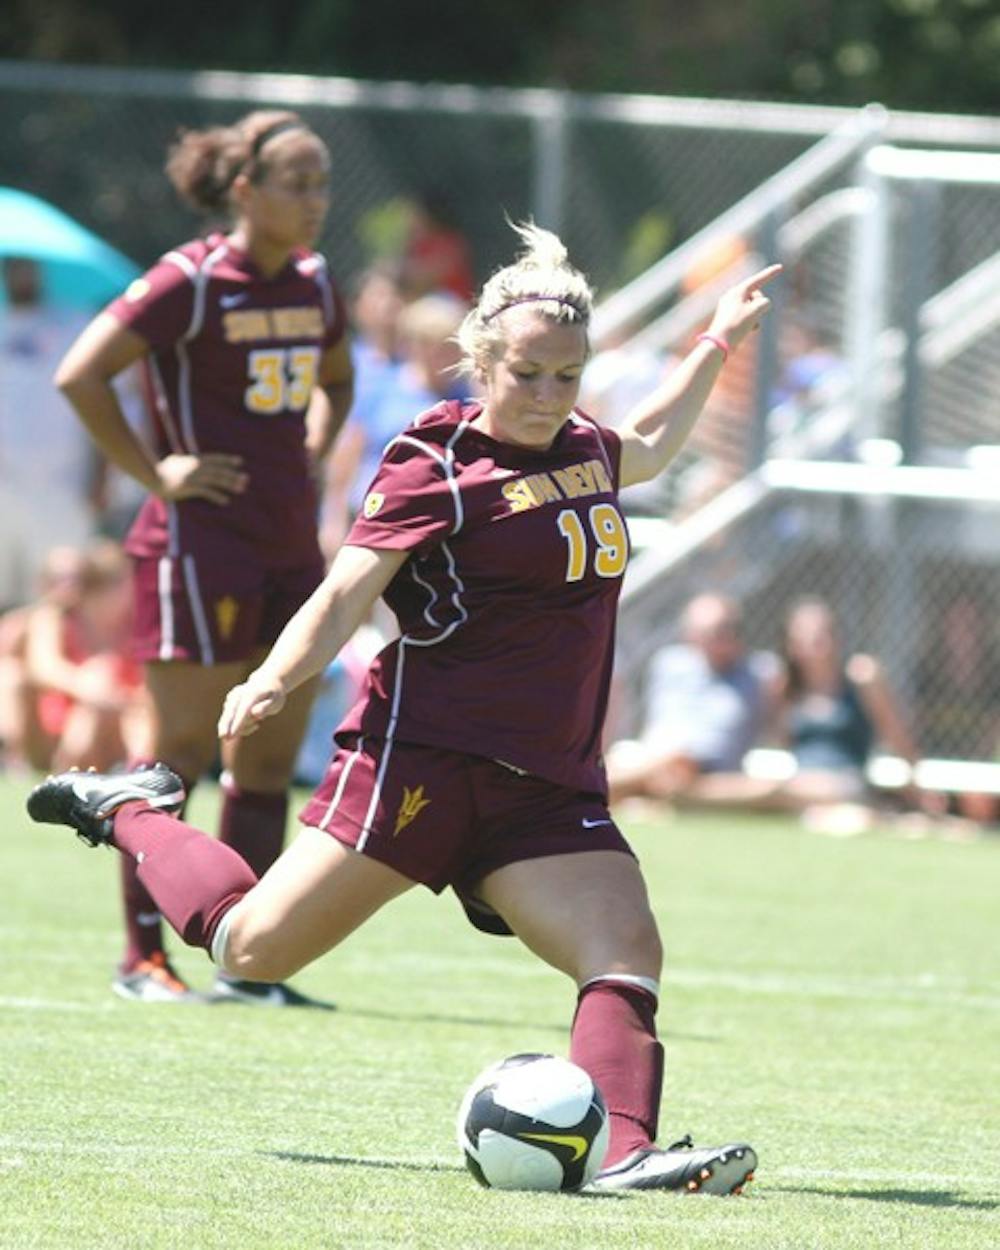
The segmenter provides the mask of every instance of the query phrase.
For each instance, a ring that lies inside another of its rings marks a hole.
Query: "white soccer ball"
[[[513,1190],[576,1190],[591,1181],[601,1167],[608,1146],[609,1128],[607,1111],[599,1089],[584,1070],[565,1059],[545,1054],[518,1054],[493,1064],[478,1075],[469,1087],[461,1103],[456,1124],[458,1142],[470,1171],[483,1186]]]

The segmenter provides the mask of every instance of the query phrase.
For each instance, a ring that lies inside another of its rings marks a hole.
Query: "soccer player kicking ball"
[[[611,1145],[596,1187],[735,1193],[751,1177],[757,1157],[743,1142],[703,1149],[686,1139],[664,1150],[655,1145],[662,1080],[662,1048],[654,1032],[662,952],[642,873],[608,809],[600,743],[610,680],[617,601],[629,543],[616,495],[620,488],[658,475],[684,444],[725,361],[770,307],[762,289],[781,269],[773,265],[727,291],[691,352],[614,433],[574,408],[587,355],[592,292],[555,235],[529,225],[518,228],[524,251],[489,280],[458,336],[483,398],[470,403],[446,402],[423,413],[388,446],[360,514],[324,581],[292,618],[261,665],[226,696],[218,728],[224,740],[250,735],[335,656],[381,595],[398,616],[401,635],[373,660],[363,697],[337,730],[337,748],[324,779],[303,811],[300,836],[260,879],[234,850],[173,817],[184,797],[181,781],[165,766],[125,775],[62,774],[39,784],[27,802],[34,820],[70,825],[88,842],[111,844],[137,863],[140,879],[174,929],[234,977],[280,982],[342,941],[382,906],[416,884],[455,890],[474,925],[491,933],[510,933],[579,986],[569,1054],[600,1086],[610,1113]]]

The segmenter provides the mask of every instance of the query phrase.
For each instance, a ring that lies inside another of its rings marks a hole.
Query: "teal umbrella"
[[[10,187],[0,187],[0,256],[24,256],[39,262],[43,269],[46,296],[54,302],[80,307],[95,307],[103,304],[121,292],[140,271],[133,262],[52,204],[25,192]]]

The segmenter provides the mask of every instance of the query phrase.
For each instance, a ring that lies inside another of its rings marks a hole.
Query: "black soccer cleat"
[[[34,788],[27,799],[27,810],[33,820],[40,823],[67,825],[76,830],[79,837],[90,845],[111,844],[113,829],[111,817],[124,803],[138,801],[172,814],[180,809],[186,799],[182,780],[164,764],[158,763],[152,767],[127,773],[107,774],[75,770],[50,776]]]
[[[744,1143],[734,1143],[718,1147],[695,1147],[689,1135],[664,1150],[653,1148],[634,1152],[615,1165],[600,1172],[591,1183],[590,1188],[597,1190],[661,1190],[719,1195],[740,1194],[747,1182],[753,1179],[757,1158],[753,1148]]]

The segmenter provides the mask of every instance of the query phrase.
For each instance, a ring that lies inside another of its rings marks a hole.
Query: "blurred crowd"
[[[150,715],[139,671],[128,655],[131,596],[128,560],[120,546],[144,494],[128,477],[109,468],[52,380],[58,365],[91,316],[46,298],[43,266],[26,256],[7,256],[0,264],[0,519],[5,540],[0,546],[0,764],[9,769],[106,768],[149,755]],[[393,252],[355,276],[349,287],[356,397],[350,418],[325,465],[318,522],[324,554],[332,557],[358,508],[386,443],[440,399],[465,399],[469,387],[456,371],[459,355],[454,336],[469,306],[474,280],[470,247],[438,197],[421,193],[408,201],[406,228]],[[368,663],[392,627],[387,619],[368,622],[323,678],[299,761],[298,780],[315,785],[326,762],[333,728],[356,695]],[[142,435],[151,407],[143,371],[136,368],[115,384],[129,423]]]
[[[51,379],[56,366],[87,318],[45,302],[39,267],[25,257],[7,257],[2,264],[4,298],[0,311],[0,511],[5,538],[0,557],[0,759],[7,768],[106,767],[147,754],[151,723],[140,674],[127,655],[130,602],[127,560],[119,545],[142,496],[128,478],[108,470]],[[743,642],[740,606],[723,593],[696,596],[685,611],[678,639],[652,639],[640,736],[608,745],[612,798],[799,811],[813,828],[862,829],[892,810],[993,824],[999,815],[993,795],[923,793],[910,781],[887,797],[872,790],[866,769],[877,746],[913,765],[928,746],[948,755],[947,709],[932,711],[914,731],[891,692],[877,658],[846,654],[832,609],[816,598],[793,605],[771,652],[750,653]],[[332,557],[360,506],[382,450],[421,411],[442,400],[468,397],[455,339],[475,284],[471,248],[434,196],[416,196],[400,246],[353,277],[349,285],[355,393],[351,414],[325,464],[318,523],[324,555]],[[732,429],[744,429],[754,384],[750,363],[731,361],[671,483],[626,492],[622,503],[632,515],[679,518],[738,478],[745,463],[745,447],[732,445]],[[1000,677],[1000,659],[986,646],[981,607],[968,596],[953,601],[941,624],[941,638],[916,675],[920,692],[929,689],[947,666],[956,705],[992,697]],[[356,697],[368,662],[394,629],[388,617],[375,617],[324,675],[299,760],[298,781],[315,784],[325,763],[332,729]],[[670,353],[634,346],[624,337],[593,356],[583,378],[580,406],[611,427],[672,367]],[[800,429],[814,395],[842,374],[842,364],[803,311],[783,340],[781,376],[770,401],[777,433]],[[139,431],[149,410],[139,374],[118,384],[124,410]],[[778,777],[748,766],[762,747],[781,748],[784,773]],[[738,258],[727,255],[708,272],[691,274],[692,290],[708,286]]]

